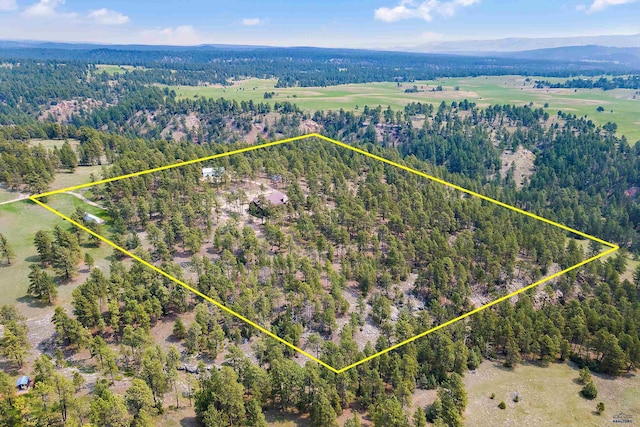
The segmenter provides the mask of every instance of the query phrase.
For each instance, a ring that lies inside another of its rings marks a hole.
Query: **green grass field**
[[[617,123],[620,136],[625,134],[631,143],[640,140],[640,100],[635,90],[619,89],[605,92],[599,89],[533,89],[534,76],[529,83],[521,76],[499,76],[495,77],[461,78],[457,79],[450,78],[404,84],[399,86],[395,83],[379,83],[353,84],[325,87],[297,88],[275,88],[276,79],[251,79],[235,82],[233,86],[225,87],[219,85],[203,87],[181,86],[168,86],[182,98],[191,98],[198,96],[233,99],[244,101],[264,102],[264,92],[275,92],[274,97],[268,102],[289,101],[306,110],[336,110],[342,108],[348,110],[361,109],[365,105],[401,108],[412,101],[438,104],[444,100],[448,102],[467,99],[483,106],[498,104],[511,104],[522,105],[532,103],[537,109],[548,103],[547,111],[554,116],[560,110],[581,116],[585,115],[599,125],[611,121]],[[403,92],[414,85],[425,92],[411,93]],[[443,86],[443,91],[430,91],[439,85]],[[600,105],[606,110],[601,113],[595,111]],[[554,81],[562,79],[540,78]]]
[[[55,180],[50,187],[52,190],[61,189],[80,184],[91,182],[91,174],[97,179],[102,179],[102,166],[83,166],[77,168],[73,173],[63,172],[56,174]]]
[[[146,67],[125,65],[101,64],[97,64],[96,67],[99,72],[105,71],[109,75],[113,75],[116,73],[123,73],[127,71],[130,71],[134,69],[139,69],[143,70]]]
[[[29,200],[24,200],[0,206],[0,232],[6,236],[16,255],[12,265],[0,264],[0,273],[3,277],[0,281],[0,304],[14,304],[27,294],[29,265],[38,261],[37,254],[33,241],[36,232],[40,230],[51,230],[56,225],[67,227],[65,221]],[[73,212],[78,206],[90,213],[98,214],[104,211],[86,204],[74,196],[62,194],[50,197],[49,204],[55,209],[67,212]],[[98,264],[107,264],[103,259],[112,252],[105,244],[98,248],[82,248],[83,252],[89,252]],[[59,288],[59,302],[63,302],[70,298],[71,286],[64,285]]]
[[[65,170],[58,171],[55,177],[55,181],[50,186],[50,190],[61,189],[84,183],[91,182],[91,174],[97,179],[102,178],[102,166],[80,166],[75,169],[73,173]],[[65,140],[31,139],[28,143],[35,146],[40,145],[47,149],[52,149],[56,147],[60,148],[63,144]],[[0,202],[4,201],[3,198],[7,200],[11,198],[16,198],[15,193],[11,193],[13,196],[5,194],[10,192],[0,189]],[[67,139],[73,149],[76,150],[80,142],[75,139]]]
[[[579,377],[577,368],[566,363],[553,363],[547,367],[543,367],[527,364],[509,370],[485,360],[475,373],[467,373],[464,380],[468,395],[468,404],[466,412],[466,425],[475,426],[603,426],[613,425],[613,416],[622,412],[633,417],[634,424],[640,421],[640,377],[635,374],[614,379],[593,374],[594,382],[598,390],[598,397],[593,400],[587,400],[579,395],[582,385],[573,380]],[[596,415],[595,410],[597,402],[604,402],[606,409],[602,415]],[[503,411],[497,407],[504,400],[508,407]],[[520,397],[520,401],[516,403],[512,397],[517,393]],[[495,399],[490,399],[491,393],[495,393]]]
[[[65,140],[55,139],[39,139],[35,138],[28,141],[29,144],[34,146],[41,145],[47,149],[52,149],[56,147],[60,148],[64,144]],[[80,142],[79,140],[71,138],[66,139],[74,150],[76,150]]]

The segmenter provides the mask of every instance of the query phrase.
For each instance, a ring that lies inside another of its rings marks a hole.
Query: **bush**
[[[492,393],[490,397],[491,400],[492,398],[492,401],[495,397],[495,393]]]
[[[517,403],[518,401],[519,403],[519,396],[520,395],[516,394],[513,399],[513,401]]]
[[[599,416],[600,415],[605,411],[605,404],[603,402],[599,402],[596,407],[596,410]]]
[[[586,398],[591,400],[592,399],[596,398],[598,393],[596,388],[593,382],[590,382],[585,385],[581,391],[581,394]]]
[[[506,403],[503,401],[502,400],[498,406],[499,408],[504,410],[505,408],[506,410]]]
[[[579,377],[582,384],[587,384],[592,381],[590,371],[588,367],[584,367],[580,369],[579,373]]]

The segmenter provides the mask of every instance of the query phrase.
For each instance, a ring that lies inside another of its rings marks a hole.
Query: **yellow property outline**
[[[234,316],[337,374],[339,374],[427,335],[463,319],[575,269],[618,250],[619,246],[553,221],[459,186],[360,149],[316,133],[310,133],[304,135],[280,140],[205,157],[155,168],[43,193],[31,196],[29,199],[79,228],[92,235],[128,256],[178,284],[230,314]],[[335,368],[300,348],[288,342],[267,329],[254,322],[164,271],[54,209],[38,199],[43,197],[88,187],[155,172],[238,154],[305,139],[314,137],[337,145],[420,176],[527,216],[560,228],[609,247],[610,249],[582,261],[574,265],[479,307],[387,348],[340,369]]]

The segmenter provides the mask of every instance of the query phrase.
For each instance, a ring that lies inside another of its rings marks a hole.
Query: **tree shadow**
[[[627,372],[626,371],[620,375],[621,378],[625,378],[630,379],[636,377],[637,375],[636,373],[631,371]]]
[[[25,258],[24,259],[25,262],[36,263],[40,263],[40,257],[37,255],[32,255]]]
[[[44,308],[49,307],[51,306],[47,303],[41,301],[36,298],[29,295],[24,295],[24,296],[16,298],[16,301],[27,305],[32,308]]]
[[[180,420],[180,426],[185,427],[195,427],[199,426],[196,416],[191,416],[189,417],[185,417],[181,419]]]
[[[5,373],[9,375],[14,376],[18,375],[20,372],[20,368],[17,367],[12,361],[8,360],[4,360],[0,361],[0,370]]]
[[[302,417],[301,415],[293,413],[283,413],[278,411],[272,410],[268,410],[264,412],[267,423],[271,424],[274,423],[284,423],[286,422],[291,425],[297,427],[308,427],[309,423],[308,419]]]

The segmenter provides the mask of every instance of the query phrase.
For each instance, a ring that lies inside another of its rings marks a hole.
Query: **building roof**
[[[97,223],[100,224],[104,223],[104,220],[96,216],[89,213],[85,213],[84,217],[82,218],[86,221],[92,221]]]
[[[287,195],[279,191],[275,190],[272,192],[264,195],[267,202],[271,203],[273,205],[278,206],[287,203],[288,199]]]
[[[205,177],[220,177],[226,171],[226,167],[220,166],[222,167],[210,167],[202,168],[202,176]]]
[[[25,375],[18,379],[16,383],[16,387],[27,386],[29,383],[29,377]]]

